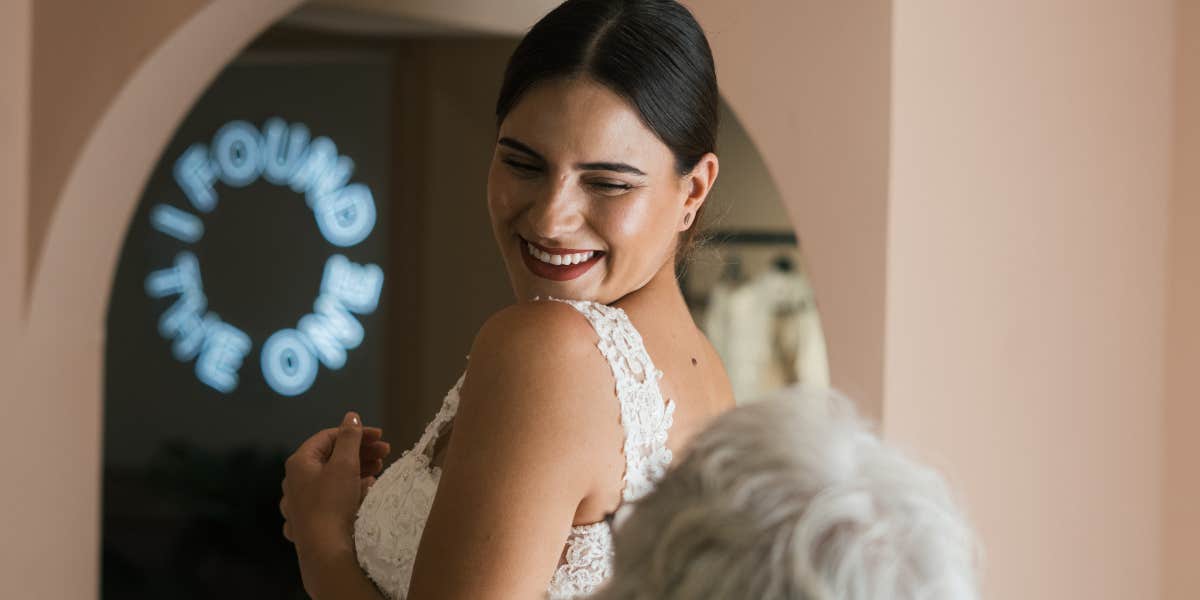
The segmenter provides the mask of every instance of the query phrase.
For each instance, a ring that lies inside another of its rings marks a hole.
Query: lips
[[[605,256],[605,252],[573,249],[550,249],[535,245],[537,249],[545,253],[568,258],[572,255],[585,255],[592,251],[591,257],[576,264],[562,265],[556,265],[544,262],[533,256],[530,251],[529,242],[518,236],[518,241],[523,261],[530,272],[539,277],[554,281],[567,281],[575,279],[583,275]]]

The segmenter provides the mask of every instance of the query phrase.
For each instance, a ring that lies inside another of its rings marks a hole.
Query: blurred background
[[[293,550],[278,534],[278,475],[294,446],[350,409],[384,430],[396,450],[389,461],[413,444],[462,370],[475,333],[488,316],[514,300],[488,224],[485,190],[496,130],[493,115],[504,65],[518,38],[446,29],[389,14],[370,14],[338,6],[302,6],[259,35],[222,70],[186,114],[153,168],[124,237],[108,303],[104,356],[101,595],[111,598],[302,598]],[[738,398],[744,401],[793,383],[829,385],[828,362],[814,295],[780,193],[736,115],[722,103],[719,147],[723,174],[712,192],[702,245],[677,274],[695,318],[723,357]],[[373,268],[386,282],[368,294],[371,311],[350,306],[358,296],[332,282],[331,257],[346,257],[348,278]],[[353,186],[368,192],[328,210],[314,204],[315,191]],[[321,297],[344,310],[313,304]]]
[[[393,15],[375,15],[337,6],[303,6],[263,32],[225,67],[189,110],[154,166],[125,234],[109,299],[105,336],[101,596],[117,598],[303,597],[292,549],[279,535],[277,479],[290,452],[317,429],[337,423],[346,409],[358,410],[368,424],[383,426],[398,455],[414,443],[465,365],[465,355],[485,318],[514,300],[487,219],[485,188],[495,137],[494,105],[504,66],[518,38],[445,29]],[[780,194],[747,133],[727,105],[722,106],[719,146],[723,172],[711,195],[704,241],[679,276],[695,318],[720,352],[740,400],[799,382],[828,386],[828,367],[814,294]],[[333,256],[346,257],[348,274],[375,267],[385,283],[369,295],[371,310],[315,308],[318,296],[345,305],[328,266]],[[351,187],[370,191],[329,209],[343,225],[329,226],[311,191]],[[291,340],[278,350],[268,340]]]
[[[384,430],[396,456],[415,440],[462,369],[474,333],[490,313],[514,301],[488,226],[484,187],[495,136],[494,103],[506,59],[524,31],[556,1],[292,0],[78,1],[8,0],[0,5],[0,365],[4,417],[0,569],[0,598],[303,598],[293,550],[280,534],[279,491],[283,460],[304,438],[353,409]],[[1200,237],[1199,175],[1200,8],[1184,0],[861,3],[685,1],[710,35],[722,88],[721,169],[696,258],[677,274],[694,316],[721,354],[740,402],[796,382],[845,390],[889,437],[948,473],[983,538],[990,598],[1200,598],[1200,474],[1195,467],[1200,390],[1191,368],[1200,357]],[[341,189],[327,205],[313,201],[320,189]]]

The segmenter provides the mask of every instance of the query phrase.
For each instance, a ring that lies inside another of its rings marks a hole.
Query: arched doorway
[[[291,550],[278,534],[276,481],[286,455],[314,429],[335,423],[344,410],[356,410],[399,450],[411,445],[461,367],[462,357],[481,321],[512,299],[494,250],[481,195],[494,141],[493,104],[506,57],[516,45],[516,37],[443,36],[408,22],[356,24],[350,17],[325,10],[294,12],[263,34],[222,70],[184,117],[151,174],[124,240],[108,306],[104,385],[103,592],[106,597],[220,595],[233,588],[260,597],[300,592]],[[748,133],[725,104],[718,147],[725,165],[704,224],[706,241],[680,277],[695,316],[722,356],[740,402],[799,381],[827,386],[828,370],[811,287],[782,199]],[[329,285],[331,279],[374,280],[375,285]]]
[[[72,440],[70,467],[51,491],[65,501],[55,512],[70,514],[79,526],[50,532],[44,543],[57,547],[77,549],[71,560],[85,569],[95,562],[97,539],[87,530],[94,522],[98,495],[95,457],[100,446],[98,412],[101,405],[104,304],[122,235],[141,186],[155,159],[188,107],[221,68],[258,32],[298,5],[294,0],[253,4],[214,0],[167,38],[125,84],[95,128],[65,184],[34,274],[29,299],[28,331],[37,365],[48,365],[34,372],[47,413],[67,424],[62,432]],[[866,192],[849,206],[830,207],[818,197],[799,198],[795,180],[782,180],[781,187],[794,223],[804,216],[803,226],[811,231],[827,230],[822,236],[803,235],[814,259],[813,272],[826,299],[853,299],[846,303],[834,302],[827,322],[836,384],[839,371],[851,390],[877,391],[881,368],[869,349],[878,347],[882,336],[881,317],[876,319],[882,291],[882,255],[871,250],[881,247],[882,231],[871,225],[881,223],[882,197]],[[746,100],[756,93],[744,76],[781,61],[781,56],[763,60],[730,47],[731,40],[757,37],[753,32],[769,28],[758,19],[729,19],[739,29],[735,37],[713,37],[718,60],[726,65],[728,98],[737,106],[746,106],[747,127],[761,143],[765,160],[776,174],[783,168],[795,123],[789,121],[787,105],[795,105],[801,95],[794,90],[778,93],[767,106]],[[836,231],[865,218],[870,226],[866,247],[856,238],[850,258],[855,268],[835,274],[823,249],[838,248]],[[863,147],[886,155],[879,138],[868,135],[832,150],[833,160],[816,161],[821,164],[858,161]],[[545,3],[521,3],[521,9],[493,18],[513,33],[534,20]],[[694,3],[698,17],[729,18],[718,4]],[[886,114],[886,96],[853,95],[871,99],[871,115]],[[429,19],[438,20],[440,7],[413,2]],[[842,121],[858,118],[858,106],[834,110]],[[869,172],[870,189],[885,179],[886,168]],[[842,102],[844,87],[835,81],[827,96]],[[71,378],[56,377],[58,364],[71,364]],[[449,24],[472,24],[479,19],[446,19]],[[775,132],[766,124],[772,122],[792,124]],[[851,348],[867,347],[862,361]],[[886,129],[864,128],[886,138]],[[861,173],[839,181],[863,180]],[[887,61],[870,61],[872,69]]]

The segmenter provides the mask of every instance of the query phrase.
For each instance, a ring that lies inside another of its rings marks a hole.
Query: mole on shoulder
[[[698,364],[697,359],[693,357],[692,359],[691,357],[691,362],[693,365],[694,366]]]

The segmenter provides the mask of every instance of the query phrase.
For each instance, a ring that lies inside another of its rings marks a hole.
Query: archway
[[[95,573],[97,484],[104,305],[125,226],[153,161],[190,105],[225,63],[259,32],[301,3],[297,0],[276,0],[250,4],[229,0],[212,0],[166,40],[129,79],[92,132],[65,184],[31,281],[26,332],[32,342],[29,379],[36,382],[45,417],[61,424],[58,433],[72,440],[64,471],[43,492],[68,499],[54,510],[68,514],[63,527],[42,540],[48,547],[77,549],[67,560],[82,571]],[[773,174],[791,173],[790,162],[815,157],[814,164],[832,174],[832,185],[780,179],[781,191],[813,259],[812,269],[825,304],[835,385],[866,394],[868,403],[877,407],[882,368],[883,221],[886,183],[886,160],[867,161],[873,170],[864,176],[843,168],[860,162],[864,147],[876,159],[886,154],[886,94],[861,94],[862,87],[885,87],[886,81],[875,76],[886,71],[886,36],[867,31],[873,43],[860,50],[859,40],[822,38],[812,43],[831,45],[851,55],[853,81],[836,81],[816,92],[790,87],[766,100],[756,89],[782,70],[789,57],[763,53],[752,41],[780,37],[770,32],[786,25],[769,19],[730,15],[720,2],[694,2],[693,7],[701,21],[731,24],[712,36],[728,100],[743,115]],[[793,139],[812,122],[826,122],[821,131],[854,121],[856,135],[833,148],[809,141],[797,157]],[[845,97],[868,98],[868,118],[859,124],[863,106],[844,106]],[[527,24],[547,2],[523,3]],[[821,109],[802,117],[791,107],[814,102]],[[835,206],[825,198],[845,193],[855,201]],[[840,254],[853,268],[842,271],[831,266]],[[420,4],[427,18],[436,18],[438,9]],[[862,234],[852,241],[839,236],[848,230]],[[61,377],[61,365],[70,365],[71,377]],[[854,350],[866,348],[861,359]]]

